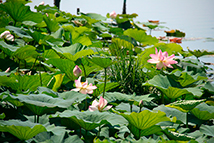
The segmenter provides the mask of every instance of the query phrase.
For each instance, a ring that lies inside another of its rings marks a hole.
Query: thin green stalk
[[[80,126],[80,133],[79,138],[81,138],[81,134],[83,133],[81,133],[82,131]]]
[[[39,115],[37,115],[37,123],[39,123]]]
[[[83,68],[85,79],[86,77],[86,71],[84,66],[81,62],[81,64]]]
[[[103,97],[104,99],[105,91],[106,84],[107,76],[107,68],[104,68],[105,76],[104,86],[103,93]]]
[[[37,56],[31,68],[31,72],[34,67],[37,60],[38,56]]]
[[[34,115],[34,123],[36,123],[36,115]]]
[[[42,83],[41,70],[41,60],[39,63],[39,74],[40,80],[40,84],[42,87]]]
[[[188,128],[188,111],[186,114],[186,128]]]
[[[161,103],[164,104],[164,96],[161,92]]]
[[[131,103],[130,106],[130,112],[132,112],[132,108],[133,108]]]

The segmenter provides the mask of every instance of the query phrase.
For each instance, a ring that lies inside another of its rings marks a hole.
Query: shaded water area
[[[164,26],[169,28],[156,29],[152,31],[151,35],[157,37],[162,36],[166,36],[165,30],[177,29],[185,33],[186,35],[181,44],[180,44],[184,50],[190,49],[191,50],[203,49],[209,51],[214,51],[214,7],[214,0],[208,0],[205,1],[201,0],[182,0],[178,1],[164,0],[160,1],[154,0],[127,0],[127,14],[137,13],[138,17],[134,19],[134,21],[145,22],[149,20],[158,20],[165,23],[160,25]],[[75,1],[61,0],[60,6],[60,10],[71,13],[72,14],[76,14],[76,9],[79,8],[81,12],[86,13],[98,13],[104,16],[108,13],[114,11],[119,14],[123,13],[122,12],[123,0],[77,0]],[[204,56],[199,59],[205,62],[214,63],[214,56]],[[32,11],[34,6],[39,4],[42,0],[34,0],[30,4]],[[45,4],[53,5],[53,0],[44,0]],[[211,64],[209,67],[214,68]]]

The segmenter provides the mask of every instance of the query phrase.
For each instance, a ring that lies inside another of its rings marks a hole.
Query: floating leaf
[[[27,140],[32,138],[38,134],[42,132],[46,131],[46,129],[43,125],[34,123],[27,121],[13,120],[5,121],[1,121],[0,119],[0,131],[3,132],[8,132],[12,134],[21,140]]]

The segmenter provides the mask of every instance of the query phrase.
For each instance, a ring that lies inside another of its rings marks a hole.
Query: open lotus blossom
[[[110,105],[106,106],[108,102],[107,101],[106,99],[105,99],[101,96],[99,100],[99,101],[98,103],[96,99],[93,101],[91,106],[89,106],[89,111],[97,111],[95,110],[103,111],[108,110],[113,107],[111,106],[113,105]]]
[[[112,11],[110,14],[111,19],[112,18],[116,18],[117,15],[115,11]]]
[[[82,74],[82,70],[80,69],[78,65],[76,65],[73,70],[73,74],[77,77],[78,77]]]
[[[170,56],[169,57],[167,52],[163,52],[163,54],[161,50],[158,52],[157,48],[155,48],[155,54],[150,54],[150,57],[153,59],[149,59],[147,62],[155,64],[158,64],[156,65],[157,69],[161,69],[162,67],[166,68],[164,67],[174,68],[170,65],[173,64],[177,64],[178,62],[172,59],[176,56],[174,54]]]
[[[182,43],[182,38],[170,38],[170,40],[169,38],[170,42],[177,43]]]
[[[4,31],[0,36],[0,38],[3,38],[9,41],[14,41],[14,36],[8,31]]]
[[[91,94],[92,94],[94,89],[98,88],[97,87],[92,85],[92,83],[88,84],[88,83],[87,79],[85,82],[81,82],[81,76],[77,79],[79,80],[75,80],[75,84],[76,88],[71,90],[74,91],[78,91],[83,94],[88,94],[86,93]]]

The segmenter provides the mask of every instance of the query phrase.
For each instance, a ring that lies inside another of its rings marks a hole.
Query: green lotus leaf
[[[207,90],[209,91],[207,92],[211,92],[209,93],[214,94],[214,85],[210,82],[206,82],[206,84],[202,87]]]
[[[53,91],[57,91],[58,89],[58,87],[59,89],[63,81],[64,75],[65,74],[58,74],[54,76],[55,81],[53,86],[52,89]]]
[[[151,127],[157,124],[158,123],[165,121],[171,121],[167,116],[166,118],[166,114],[164,112],[160,111],[156,112],[152,112],[148,110],[144,110],[139,113],[132,112],[131,114],[125,113],[120,113],[120,115],[121,115],[129,122],[130,126],[134,126],[139,129],[143,130]]]
[[[87,14],[82,13],[80,14],[91,18],[92,19],[100,20],[105,21],[106,19],[106,17],[102,16],[102,15],[94,13],[85,13]]]
[[[157,125],[154,125],[146,129],[142,130],[140,130],[134,126],[130,124],[129,123],[128,127],[131,132],[135,137],[136,138],[138,139],[143,136],[146,136],[157,133],[158,132],[162,131],[161,127]]]
[[[84,143],[83,140],[80,139],[78,135],[74,135],[72,136],[68,135],[70,136],[64,140],[64,143],[72,143],[70,142],[75,143]]]
[[[27,140],[32,138],[38,134],[42,132],[45,132],[46,130],[46,129],[43,125],[34,123],[27,121],[13,120],[5,121],[1,121],[0,119],[0,131],[3,132],[8,132],[12,134],[21,140]]]
[[[116,114],[105,112],[94,111],[94,112],[87,111],[83,112],[66,110],[65,111],[61,113],[57,113],[54,115],[50,116],[50,118],[59,117],[63,119],[65,119],[68,121],[63,120],[62,124],[63,123],[65,123],[65,126],[69,127],[71,126],[70,123],[73,122],[77,124],[81,127],[85,129],[86,130],[92,130],[102,125],[110,123],[112,126],[117,125],[126,125],[127,123],[127,122],[123,117]],[[115,120],[116,119],[118,120]]]
[[[104,83],[99,83],[101,84],[96,84],[97,88],[94,92],[93,95],[99,96],[103,91],[104,87]],[[115,82],[109,82],[107,83],[106,84],[105,90],[107,93],[107,91],[115,88],[119,86],[119,83]]]
[[[107,68],[108,67],[114,63],[111,58],[107,57],[103,57],[93,56],[94,57],[87,59],[90,61],[99,66],[103,68]]]
[[[166,134],[167,137],[171,140],[186,141],[193,140],[196,138],[187,135],[178,133],[176,132],[170,131],[166,129],[167,130],[163,130],[164,134]]]
[[[214,52],[210,51],[212,52],[209,52],[205,50],[198,50],[200,49],[196,50],[193,51],[188,48],[188,51],[192,54],[196,56],[197,58],[202,56],[209,55],[214,55]]]
[[[20,28],[12,26],[7,26],[4,28],[11,30],[9,31],[13,31],[18,37],[22,38],[27,42],[29,42],[33,40],[31,36],[26,32]]]
[[[207,120],[214,119],[214,106],[209,106],[205,103],[202,103],[200,104],[193,109],[191,111],[192,115],[193,114],[198,118],[202,120]]]
[[[129,36],[133,38],[137,41],[145,45],[153,45],[157,43],[158,43],[158,39],[156,37],[152,37],[152,36],[146,34],[146,32],[142,30],[133,29],[129,29],[125,31],[124,30],[124,35],[125,35]]]
[[[116,101],[122,102],[135,101],[139,102],[141,100],[150,102],[148,101],[150,101],[154,99],[153,97],[149,97],[150,95],[150,94],[138,96],[133,95],[129,95],[117,92],[106,92],[105,95],[105,99],[109,102],[118,102]]]
[[[32,21],[38,23],[42,22],[42,15],[41,13],[37,13],[33,12],[30,10],[30,6],[25,6],[25,5],[21,3],[23,2],[16,1],[12,2],[5,2],[5,3],[0,5],[0,9],[8,13],[14,20],[14,21],[19,22],[28,21]]]
[[[167,117],[172,117],[170,116],[175,117],[178,119],[176,120],[178,120],[182,122],[182,123],[186,123],[186,114],[176,109],[168,107],[163,106],[165,105],[161,105],[153,109],[154,110],[158,111],[159,110],[166,113]]]
[[[76,78],[73,74],[73,70],[75,66],[75,63],[73,61],[66,59],[48,59],[50,60],[46,61],[46,63],[51,64],[56,67],[60,69],[61,71],[61,72],[65,73],[68,78],[72,80],[75,80]]]
[[[26,59],[29,57],[31,57],[36,58],[39,54],[36,50],[36,48],[35,47],[30,45],[26,45],[26,46],[20,48],[12,55],[18,58],[19,59],[25,60]]]
[[[190,92],[184,88],[180,88],[180,86],[176,81],[169,77],[168,76],[164,76],[159,74],[159,75],[154,76],[151,80],[149,80],[145,83],[142,85],[147,86],[153,86],[157,88],[162,91],[163,94],[170,98],[176,98],[182,95],[187,94]]]
[[[55,16],[52,14],[47,15],[49,16],[44,15],[43,18],[46,24],[48,29],[50,30],[48,31],[55,32],[60,28],[59,25],[59,24],[56,20]]]
[[[77,102],[80,102],[87,98],[89,98],[89,95],[88,94],[84,94],[74,91],[69,91],[65,92],[59,93],[59,97],[64,98],[62,99],[67,100],[71,99]]]
[[[58,52],[63,54],[64,53],[71,53],[69,54],[74,55],[78,52],[82,50],[86,49],[86,47],[79,43],[74,43],[76,44],[73,44],[69,46],[60,48],[54,47],[54,49]]]
[[[54,98],[45,94],[34,94],[26,95],[18,94],[18,96],[10,96],[11,98],[16,99],[21,102],[35,114],[38,115],[42,115],[46,113],[53,113],[59,110],[60,109],[65,109],[67,108],[75,102],[75,99],[63,100],[65,99],[58,98]]]
[[[184,72],[182,72],[181,75],[180,75],[178,80],[182,87],[185,87],[190,85],[191,87],[191,83],[192,84],[198,81],[202,80],[206,80],[207,78],[208,77],[201,76],[198,74],[194,75],[190,75],[190,73]]]
[[[84,57],[88,55],[92,55],[96,53],[91,49],[84,49],[86,50],[82,50],[76,53],[73,57],[73,61],[75,61],[79,58],[80,58]]]
[[[0,119],[4,119],[6,117],[4,113],[1,113],[0,115]]]
[[[188,112],[193,109],[198,105],[203,102],[205,102],[205,99],[200,99],[202,100],[183,100],[177,101],[167,105],[165,106],[168,107],[175,108],[183,112]]]
[[[206,135],[214,137],[214,125],[210,126],[206,125],[201,125],[200,129],[200,133],[201,132]]]
[[[6,43],[2,40],[0,42],[0,48],[6,55],[11,56],[12,56],[14,52],[18,50],[20,47],[16,46],[10,45]]]

